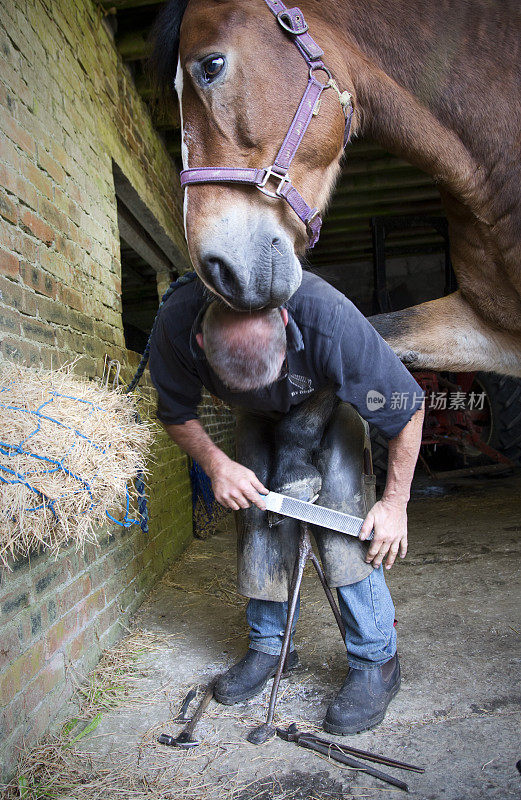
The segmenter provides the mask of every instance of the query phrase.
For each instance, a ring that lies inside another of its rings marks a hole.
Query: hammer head
[[[199,745],[201,742],[192,738],[190,733],[185,730],[184,729],[174,741],[174,746],[184,748],[190,748]]]
[[[170,746],[185,748],[189,748],[197,746],[201,743],[200,742],[191,738],[191,737],[184,732],[182,732],[177,738],[166,734],[161,734],[158,738],[158,743]]]

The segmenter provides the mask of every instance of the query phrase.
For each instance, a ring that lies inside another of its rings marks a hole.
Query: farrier
[[[261,496],[270,489],[308,500],[319,494],[319,503],[366,517],[359,541],[319,527],[314,531],[329,586],[336,588],[345,629],[349,669],[346,681],[329,707],[323,724],[327,731],[339,734],[355,733],[380,723],[400,684],[393,605],[385,580],[382,562],[390,569],[398,553],[404,558],[407,547],[407,501],[421,439],[423,396],[420,387],[383,339],[349,300],[316,275],[304,273],[301,286],[283,308],[241,314],[214,303],[198,279],[179,288],[162,307],[151,344],[150,371],[158,393],[158,417],[173,440],[198,462],[209,475],[217,501],[238,512],[238,590],[250,600],[246,611],[250,632],[248,653],[219,679],[215,689],[215,699],[227,704],[244,701],[261,691],[275,671],[287,613],[287,599],[297,540],[296,522],[288,519],[271,528]],[[237,461],[233,461],[212,442],[198,420],[197,411],[203,386],[237,410]],[[367,471],[368,423],[374,424],[389,440],[389,466],[384,494],[377,503],[363,474]],[[296,666],[298,656],[291,644],[289,666]],[[370,544],[364,540],[375,530]]]

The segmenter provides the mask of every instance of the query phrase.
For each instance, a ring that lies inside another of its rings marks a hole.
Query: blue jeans
[[[384,576],[384,569],[379,567],[363,580],[337,589],[337,595],[341,614],[346,630],[346,645],[349,666],[353,668],[368,669],[379,666],[393,657],[396,651],[396,633],[394,627],[394,618],[395,610]],[[280,653],[287,616],[287,602],[280,602],[250,599],[247,608],[247,620],[250,627],[250,648],[266,653],[276,655]],[[300,597],[294,618],[293,633],[299,615]],[[295,649],[292,640],[290,649]]]

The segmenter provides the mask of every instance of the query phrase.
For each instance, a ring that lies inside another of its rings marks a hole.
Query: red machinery
[[[475,373],[456,373],[452,381],[440,373],[429,371],[413,372],[415,378],[426,394],[426,412],[421,446],[451,446],[462,456],[473,460],[481,454],[493,461],[492,465],[482,464],[449,471],[451,476],[494,471],[515,466],[513,461],[488,443],[491,439],[494,425],[490,399]],[[435,475],[422,453],[421,458],[429,474]]]

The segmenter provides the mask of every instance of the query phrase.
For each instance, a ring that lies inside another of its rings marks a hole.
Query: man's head
[[[285,326],[288,318],[286,309],[265,309],[253,312],[237,312],[217,302],[212,302],[207,310],[202,320],[202,332],[197,334],[198,345],[204,350],[210,366],[224,384],[234,391],[251,391],[271,385],[278,377],[286,354],[286,339]]]

